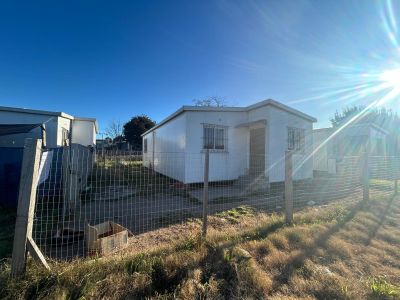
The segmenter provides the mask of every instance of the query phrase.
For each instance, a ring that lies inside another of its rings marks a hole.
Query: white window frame
[[[202,147],[203,151],[207,149],[218,152],[226,152],[227,150],[227,133],[228,127],[214,124],[207,124],[203,123],[203,130]],[[207,129],[211,129],[213,130],[212,139],[213,139],[212,144],[210,147],[206,147],[206,141],[205,130]],[[217,131],[220,131],[223,130],[222,136],[223,136],[222,140],[222,144],[219,142],[221,142],[220,135],[217,134]]]
[[[301,128],[293,127],[288,127],[287,130],[287,149],[290,150],[301,153],[305,153],[305,129]]]

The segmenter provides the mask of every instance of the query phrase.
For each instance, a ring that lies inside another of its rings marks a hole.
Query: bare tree
[[[218,107],[226,107],[227,105],[226,101],[222,98],[217,96],[209,96],[209,97],[202,99],[194,99],[193,102],[195,106]]]
[[[108,125],[105,130],[106,135],[112,139],[113,141],[117,138],[119,138],[123,136],[123,125],[120,120],[112,120]]]

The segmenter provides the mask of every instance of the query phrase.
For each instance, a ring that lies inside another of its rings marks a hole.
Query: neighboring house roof
[[[74,117],[70,115],[63,112],[55,112],[40,110],[29,109],[21,108],[10,107],[0,106],[0,111],[4,111],[21,113],[32,114],[45,115],[54,116],[58,116],[63,117],[69,119],[74,119]]]
[[[67,114],[63,112],[55,112],[40,110],[21,108],[10,107],[0,106],[0,112],[3,111],[9,112],[24,113],[29,114],[44,115],[62,117],[70,120],[74,120],[89,121],[94,123],[96,131],[96,134],[98,131],[98,124],[96,119],[95,118],[75,117],[71,115]]]
[[[261,101],[252,105],[245,107],[219,107],[197,106],[183,106],[178,110],[144,133],[140,136],[143,136],[162,126],[163,125],[176,117],[182,113],[186,111],[193,111],[216,112],[247,112],[251,110],[257,109],[264,106],[270,105],[285,111],[294,115],[298,116],[311,122],[317,122],[317,119],[313,117],[281,103],[271,99]]]
[[[389,132],[383,128],[373,123],[362,123],[360,124],[353,124],[349,125],[345,128],[342,130],[344,131],[347,129],[353,129],[358,127],[361,128],[371,127],[380,132],[386,135],[390,133]],[[324,128],[314,129],[313,132],[324,132],[322,131],[329,132],[334,132],[336,128],[330,127],[327,128]]]
[[[35,128],[40,127],[43,125],[41,124],[0,124],[0,136],[10,135],[17,134],[27,133],[34,129]]]

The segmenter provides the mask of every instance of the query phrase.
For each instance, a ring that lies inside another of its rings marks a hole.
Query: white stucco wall
[[[74,119],[72,125],[72,143],[79,144],[85,146],[95,146],[96,142],[96,134],[95,123],[91,121]]]
[[[72,120],[61,117],[58,117],[57,136],[57,145],[59,146],[63,146],[63,137],[62,133],[63,129],[68,130],[66,131],[70,132],[71,122],[71,121]]]
[[[240,175],[244,175],[248,169],[248,154],[249,150],[248,135],[248,128],[234,128],[239,124],[247,122],[247,112],[215,112],[193,111],[187,111],[187,140],[186,163],[186,183],[202,182],[204,177],[204,160],[205,154],[203,150],[203,123],[224,126],[227,131],[226,150],[210,150],[210,158],[209,181],[230,180],[237,179]]]
[[[386,155],[387,153],[386,147],[387,145],[387,140],[386,142],[387,137],[386,134],[379,130],[373,127],[370,127],[370,141],[371,145],[370,146],[370,150],[372,155]],[[382,147],[381,151],[377,151],[381,153],[376,153],[377,149],[376,148],[379,140],[381,140],[382,143]]]
[[[293,165],[294,179],[297,180],[301,179],[312,178],[313,174],[313,161],[311,156],[313,145],[313,137],[312,135],[313,123],[298,116],[272,106],[260,108],[260,111],[269,109],[268,127],[269,135],[269,165],[270,170],[269,174],[270,182],[279,182],[284,180],[285,174],[285,160],[284,158],[285,152],[288,148],[288,127],[300,128],[305,130],[305,149],[304,153],[293,153]]]
[[[332,142],[334,141],[330,141],[326,142],[329,137],[331,133],[331,131],[330,130],[326,130],[322,129],[324,130],[314,130],[313,133],[313,152],[314,150],[313,159],[313,169],[316,171],[328,172],[328,148],[332,146]]]
[[[186,138],[186,114],[183,113],[165,124],[159,128],[156,129],[143,137],[143,141],[147,139],[148,146],[147,153],[143,153],[143,162],[144,166],[149,167],[152,165],[155,171],[180,181],[185,182],[185,160]]]

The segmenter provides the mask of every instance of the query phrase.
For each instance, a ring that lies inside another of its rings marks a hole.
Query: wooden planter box
[[[92,225],[87,224],[85,228],[85,242],[88,256],[99,255],[106,255],[120,249],[124,248],[128,243],[128,237],[133,235],[128,229],[118,224],[111,221],[106,222],[91,226]]]

